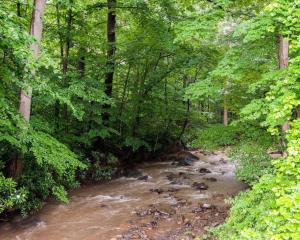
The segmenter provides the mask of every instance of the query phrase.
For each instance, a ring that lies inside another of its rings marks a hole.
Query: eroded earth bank
[[[235,179],[235,167],[221,151],[209,154],[204,154],[200,151],[192,151],[173,155],[167,155],[158,162],[146,163],[138,166],[138,171],[132,171],[131,176],[117,179],[107,183],[82,187],[72,192],[70,198],[70,203],[66,205],[50,201],[38,214],[26,219],[3,223],[0,226],[0,240],[6,240],[14,239],[21,240],[112,240],[141,239],[158,240],[181,239],[192,239],[202,234],[211,227],[217,226],[225,220],[228,210],[225,200],[247,187]],[[181,161],[177,161],[180,154],[184,155]]]

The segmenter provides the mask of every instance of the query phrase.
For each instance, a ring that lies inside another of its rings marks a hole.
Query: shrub
[[[246,192],[242,193],[233,201],[233,205],[230,216],[225,224],[219,227],[215,232],[216,236],[221,240],[263,240],[267,239],[274,240],[300,240],[300,147],[300,121],[298,118],[293,124],[288,136],[288,157],[278,159],[273,161],[274,169],[274,174],[269,174],[265,175],[254,185],[252,189]]]
[[[246,182],[249,184],[253,184],[256,182],[264,175],[272,172],[273,168],[271,162],[272,158],[267,152],[266,148],[256,143],[247,141],[239,144],[233,147],[230,151],[230,158],[237,163],[237,169],[236,174],[238,179]]]
[[[199,147],[203,148],[207,150],[211,150],[230,145],[236,144],[239,138],[240,129],[238,127],[234,126],[225,126],[221,124],[214,124],[216,125],[211,125],[204,129],[196,133],[195,139],[191,142],[192,147]]]
[[[17,189],[17,185],[16,182],[9,178],[5,178],[0,172],[0,214],[9,209],[14,208],[20,206],[26,201],[28,192],[23,188]]]
[[[247,141],[254,142],[258,144],[263,148],[267,148],[273,145],[275,139],[263,129],[256,126],[249,125],[245,124],[238,123],[227,126],[220,124],[209,125],[209,126],[199,131],[193,129],[190,131],[194,131],[193,138],[191,141],[191,147],[199,147],[203,148],[207,150],[214,150],[222,147],[235,145],[241,142]]]

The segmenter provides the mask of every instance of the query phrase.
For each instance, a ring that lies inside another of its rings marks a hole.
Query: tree
[[[289,60],[289,40],[284,37],[285,36],[280,35],[279,38],[278,59],[279,65],[279,69],[284,69],[288,68]],[[285,122],[282,127],[283,134],[284,133],[285,133],[289,130],[290,126],[288,122]]]
[[[40,51],[40,44],[42,36],[43,24],[43,17],[46,4],[46,0],[34,0],[33,7],[31,23],[30,28],[30,35],[31,35],[35,38],[35,42],[31,44],[30,49],[32,50],[33,56],[37,61]],[[29,122],[30,118],[31,109],[32,95],[32,87],[30,86],[26,89],[22,89],[20,93],[20,100],[19,111],[25,120]],[[35,73],[33,72],[33,77]]]
[[[108,0],[107,3],[108,8],[107,25],[107,70],[105,81],[105,91],[106,95],[110,98],[112,97],[113,84],[115,68],[115,64],[116,42],[116,13],[117,1],[115,0]],[[107,112],[106,112],[104,117],[104,121],[108,121],[109,116]],[[104,107],[108,108],[108,105]]]
[[[30,27],[30,35],[35,38],[35,42],[30,45],[30,48],[32,52],[34,60],[37,60],[39,56],[40,52],[40,45],[42,37],[43,24],[43,20],[44,12],[46,4],[46,0],[34,0],[33,7],[31,22]],[[28,85],[27,89],[21,89],[20,96],[19,111],[21,115],[25,121],[29,122],[31,113],[32,95],[32,87]],[[18,153],[15,153],[10,163],[10,176],[16,178],[21,175],[22,167],[22,162],[20,157]],[[34,78],[35,70],[33,70],[32,75]]]

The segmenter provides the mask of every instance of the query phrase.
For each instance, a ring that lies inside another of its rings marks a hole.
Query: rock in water
[[[162,189],[159,188],[155,189],[150,189],[150,192],[155,192],[159,194],[163,193],[165,191]]]
[[[200,170],[199,168],[199,172],[203,174],[207,174],[211,173],[211,171],[205,168],[201,168]]]
[[[178,163],[179,166],[189,166],[193,165],[194,162],[198,160],[198,158],[194,158],[194,157],[189,156],[180,161]]]
[[[208,188],[208,186],[204,183],[200,183],[194,182],[192,186],[194,188],[200,190],[207,190]]]
[[[206,203],[202,205],[203,210],[204,209],[209,209],[213,207],[211,206],[213,205],[209,204]]]
[[[217,182],[217,179],[213,177],[208,177],[210,178],[203,178],[206,180],[212,182]]]
[[[147,181],[149,177],[146,175],[143,176],[139,177],[138,176],[137,180],[146,181]]]

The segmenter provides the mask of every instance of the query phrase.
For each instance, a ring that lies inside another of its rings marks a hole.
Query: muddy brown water
[[[138,180],[134,178],[122,178],[103,184],[85,186],[70,193],[70,204],[63,204],[53,201],[46,203],[45,207],[35,215],[25,219],[8,222],[0,224],[0,240],[95,240],[138,239],[158,240],[179,239],[193,239],[204,232],[210,227],[216,226],[223,222],[227,214],[228,207],[224,200],[238,193],[246,187],[243,183],[239,182],[235,179],[235,165],[229,161],[224,154],[220,152],[209,155],[203,155],[198,150],[192,153],[201,158],[190,166],[178,166],[172,162],[159,162],[142,164],[137,168],[150,178],[146,181]]]

